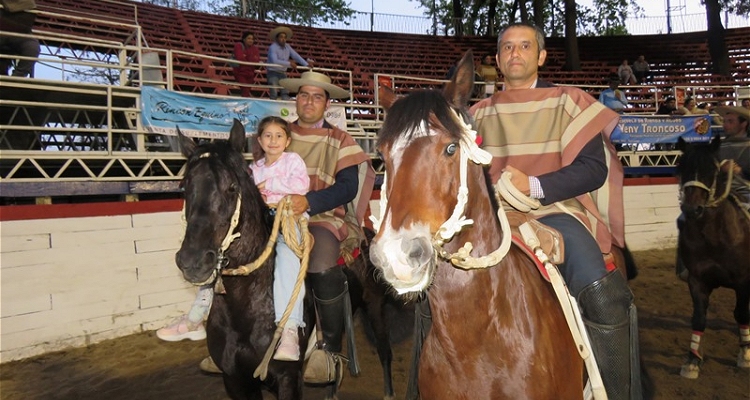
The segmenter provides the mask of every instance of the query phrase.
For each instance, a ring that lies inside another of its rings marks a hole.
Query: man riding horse
[[[493,184],[497,182],[503,173],[510,173],[510,182],[527,197],[538,200],[539,207],[530,211],[531,216],[556,229],[562,234],[565,247],[563,262],[559,267],[571,294],[578,300],[609,399],[638,399],[642,398],[636,312],[632,295],[622,274],[607,269],[601,253],[609,253],[612,245],[624,246],[624,212],[622,200],[623,171],[608,137],[618,121],[617,115],[577,88],[556,86],[538,79],[538,68],[545,62],[544,35],[537,27],[525,24],[512,24],[502,31],[498,40],[497,63],[504,76],[504,90],[472,107],[471,111],[485,150],[494,156],[489,172]]]
[[[280,85],[297,95],[295,100],[298,119],[291,125],[293,138],[289,150],[300,154],[306,163],[310,177],[310,191],[305,195],[291,195],[292,209],[296,215],[307,211],[310,216],[309,230],[315,240],[310,255],[307,283],[313,293],[322,332],[322,348],[329,353],[339,353],[342,349],[342,335],[345,318],[351,318],[346,312],[349,300],[346,274],[339,262],[340,252],[350,253],[358,247],[363,237],[361,226],[373,189],[375,174],[370,162],[370,158],[349,134],[326,121],[324,116],[332,98],[344,98],[349,96],[347,91],[332,84],[328,76],[310,70],[302,74],[300,78],[280,80]]]

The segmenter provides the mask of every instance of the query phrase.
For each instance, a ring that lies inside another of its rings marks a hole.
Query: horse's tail
[[[633,256],[626,243],[622,249],[621,248],[623,258],[625,263],[626,273],[627,280],[631,280],[637,277],[638,273],[637,265]]]

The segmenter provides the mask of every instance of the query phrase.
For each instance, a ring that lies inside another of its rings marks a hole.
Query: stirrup
[[[345,357],[340,354],[330,352],[322,348],[317,348],[311,353],[304,370],[303,379],[305,383],[312,384],[328,384],[335,383],[337,388],[340,386],[343,379],[343,362],[348,361]]]

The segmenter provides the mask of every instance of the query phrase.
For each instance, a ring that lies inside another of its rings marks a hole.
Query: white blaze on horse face
[[[398,293],[402,293],[425,290],[431,280],[429,263],[434,262],[434,256],[432,247],[425,249],[430,253],[428,257],[423,256],[419,259],[409,254],[408,250],[418,239],[431,244],[429,226],[421,223],[417,223],[408,228],[401,227],[397,229],[392,228],[390,213],[386,218],[381,235],[373,251],[377,251],[382,259],[386,261],[382,267],[386,278],[395,278],[396,282],[390,281]],[[426,264],[422,260],[427,260]]]
[[[396,141],[391,145],[390,155],[393,165],[394,173],[398,170],[403,160],[403,154],[406,148],[415,140],[419,138],[437,136],[439,133],[428,126],[427,122],[424,122],[419,129],[415,129],[412,133],[411,138],[407,138],[407,133],[402,133]],[[393,173],[389,176],[396,176]]]

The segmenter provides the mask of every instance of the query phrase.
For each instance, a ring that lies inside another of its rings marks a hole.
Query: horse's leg
[[[229,397],[234,400],[262,400],[263,397],[260,385],[255,379],[251,379],[247,377],[242,377],[230,376],[224,373],[223,379],[226,392]]]
[[[295,371],[294,373],[289,372],[280,374],[276,376],[277,380],[277,400],[296,400],[302,398],[303,388],[303,383],[299,371]]]
[[[387,400],[393,399],[395,395],[392,382],[392,372],[391,368],[393,355],[390,343],[389,327],[387,323],[385,304],[385,298],[386,294],[381,291],[377,291],[378,296],[377,300],[373,298],[366,306],[367,320],[374,335],[375,343],[382,369],[384,386],[384,399]]]
[[[710,294],[712,293],[713,288],[709,287],[698,280],[695,275],[690,273],[688,283],[693,304],[693,312],[691,324],[692,332],[690,348],[687,361],[682,366],[680,374],[684,377],[690,379],[695,379],[699,376],[700,370],[703,360],[702,352],[700,348],[700,342],[706,326],[706,317]]]
[[[746,288],[736,290],[736,303],[734,313],[734,317],[738,325],[740,337],[740,347],[737,360],[737,366],[743,368],[750,368],[750,288],[744,287]]]

